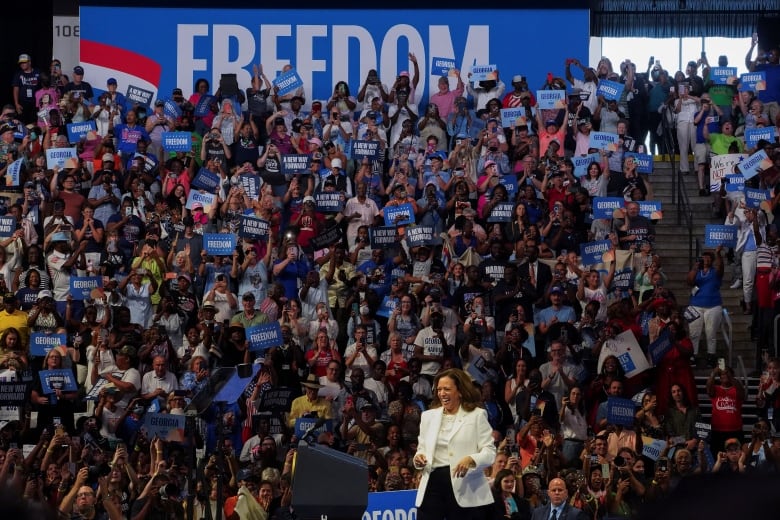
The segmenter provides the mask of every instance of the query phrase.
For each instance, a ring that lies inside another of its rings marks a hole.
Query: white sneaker
[[[730,287],[730,289],[737,289],[741,287],[742,285],[742,280],[741,278],[737,278],[732,284]]]

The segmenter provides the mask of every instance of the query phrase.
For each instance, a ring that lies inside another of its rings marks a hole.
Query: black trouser
[[[458,505],[453,492],[449,467],[441,467],[433,470],[428,481],[422,504],[417,511],[417,520],[487,520],[487,514],[491,506],[484,506],[465,508]]]

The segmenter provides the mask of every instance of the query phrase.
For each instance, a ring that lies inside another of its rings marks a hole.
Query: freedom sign
[[[415,217],[413,207],[409,202],[392,206],[387,206],[383,209],[385,226],[405,225],[415,223]]]
[[[745,128],[744,137],[747,148],[755,148],[760,140],[764,140],[774,144],[775,138],[775,126],[770,127],[762,127],[746,129]]]
[[[736,247],[738,226],[720,225],[707,224],[709,225],[705,225],[705,234],[704,238],[706,247],[716,247],[720,246],[727,247]]]
[[[633,157],[634,161],[637,166],[637,172],[645,174],[652,174],[654,169],[654,159],[652,155],[646,154],[642,154],[635,152],[626,152],[625,155],[627,157]]]
[[[619,100],[621,97],[624,89],[624,85],[618,82],[601,79],[598,84],[596,95],[601,96],[606,100]]]
[[[278,87],[278,95],[285,95],[294,91],[303,85],[303,81],[295,69],[291,69],[286,72],[281,73],[274,79],[272,83],[274,87]]]
[[[87,277],[71,276],[69,282],[69,290],[74,300],[84,300],[90,298],[90,295],[93,289],[102,287],[103,278],[99,276]]]
[[[231,256],[235,249],[237,241],[235,235],[218,233],[207,233],[203,235],[203,249],[207,251],[209,255],[220,256]]]
[[[259,325],[250,327],[246,330],[247,341],[249,342],[249,349],[253,352],[264,351],[272,347],[282,345],[283,343],[281,327],[278,321],[272,323]]]
[[[67,345],[67,335],[63,333],[59,334],[49,334],[40,332],[30,334],[30,354],[37,357],[42,357],[55,347]]]
[[[68,137],[68,141],[71,143],[78,143],[81,139],[86,138],[89,132],[97,132],[96,121],[91,119],[85,121],[76,123],[71,123],[66,126]]]
[[[266,240],[268,236],[270,227],[270,223],[266,220],[249,215],[242,215],[241,217],[239,229],[239,236],[242,238]]]
[[[76,380],[72,371],[68,369],[57,369],[53,370],[43,370],[39,372],[40,379],[43,393],[48,395],[53,394],[58,390],[68,392],[74,392],[78,389]]]
[[[192,135],[188,132],[178,131],[180,132],[163,132],[161,136],[162,138],[162,146],[164,150],[178,152],[190,152],[192,149]]]
[[[607,402],[607,421],[609,424],[626,426],[633,426],[635,419],[635,414],[636,404],[630,399],[620,398],[609,396]]]
[[[216,191],[220,183],[220,178],[218,174],[209,170],[202,166],[192,180],[191,186],[197,190],[203,190],[212,193]]]

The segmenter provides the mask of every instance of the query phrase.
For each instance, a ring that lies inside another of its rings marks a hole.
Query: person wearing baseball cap
[[[40,72],[32,67],[31,60],[29,54],[24,53],[19,55],[18,60],[19,69],[14,74],[12,80],[12,90],[14,106],[19,117],[25,124],[30,123],[35,123],[37,119],[36,108],[35,92],[41,88],[40,81]]]
[[[84,69],[80,65],[75,67],[74,67],[71,81],[64,87],[64,94],[72,93],[74,96],[78,93],[87,104],[93,104],[94,94],[93,89],[90,83],[83,81],[84,73]]]
[[[550,142],[556,140],[560,143],[564,142],[567,128],[566,125],[559,125],[557,121],[568,121],[569,111],[569,105],[564,101],[563,119],[553,118],[544,119],[542,113],[547,111],[537,110],[536,115],[539,131],[539,144],[540,148],[539,152],[540,156],[544,156],[547,152]],[[563,158],[564,154],[564,150],[561,146],[556,153],[559,157]]]

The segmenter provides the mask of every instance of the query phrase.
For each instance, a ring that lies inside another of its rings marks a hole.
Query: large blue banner
[[[80,15],[80,60],[85,69],[85,77],[94,86],[104,85],[109,77],[116,78],[123,93],[129,86],[152,91],[155,97],[167,98],[173,88],[181,88],[188,98],[198,77],[208,80],[214,93],[223,74],[236,74],[239,88],[248,88],[251,83],[253,65],[261,64],[268,78],[277,78],[286,65],[293,65],[303,84],[307,110],[312,99],[329,99],[336,83],[343,80],[349,84],[352,96],[357,94],[370,69],[377,70],[382,83],[391,87],[401,71],[414,71],[409,55],[414,54],[420,70],[414,101],[424,105],[437,88],[436,74],[443,71],[442,62],[451,59],[465,83],[474,65],[494,65],[509,89],[513,75],[521,73],[527,77],[529,85],[542,85],[551,63],[563,63],[573,49],[587,49],[589,42],[589,14],[587,7],[578,9],[476,9],[467,11],[443,8],[415,10],[412,17],[407,9],[375,9],[368,16],[364,9],[339,9],[323,4],[322,9],[209,9],[81,6]],[[506,45],[506,36],[518,32],[518,20],[522,20],[522,42],[544,42],[544,52],[518,56],[514,45]],[[155,21],[155,38],[140,38],[131,31],[121,31],[105,20],[121,20],[124,27],[146,27],[150,19]],[[567,28],[553,38],[549,38],[550,22],[554,18],[556,27]]]

